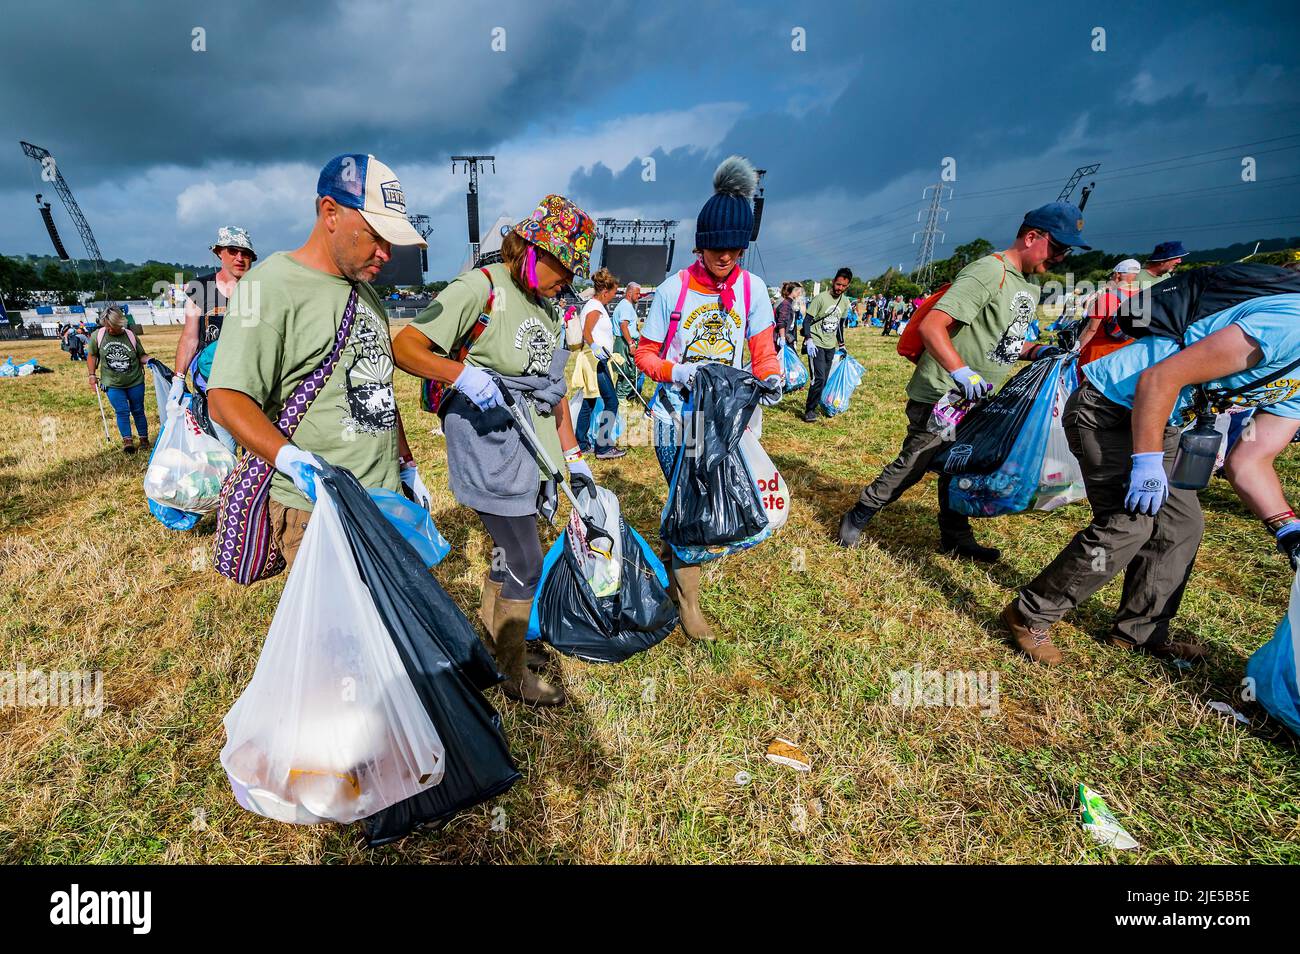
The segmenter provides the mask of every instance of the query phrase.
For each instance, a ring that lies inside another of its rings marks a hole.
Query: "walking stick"
[[[97,380],[95,386],[95,391],[100,412],[106,441],[111,444],[112,442],[107,426],[106,417],[102,401],[101,390]]]

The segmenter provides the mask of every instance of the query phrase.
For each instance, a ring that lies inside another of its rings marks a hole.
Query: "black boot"
[[[858,504],[845,514],[840,523],[838,539],[839,545],[848,548],[858,546],[862,531],[877,511],[866,508]]]
[[[939,549],[942,554],[987,563],[996,563],[1000,558],[1000,549],[982,546],[971,536],[952,538],[941,536]]]

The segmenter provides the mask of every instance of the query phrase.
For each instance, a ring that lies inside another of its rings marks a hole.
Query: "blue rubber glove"
[[[292,480],[296,488],[314,504],[317,498],[316,489],[317,474],[321,466],[321,461],[316,456],[297,447],[291,443],[287,443],[277,453],[274,465],[277,470]]]
[[[1132,467],[1129,482],[1129,487],[1125,500],[1125,508],[1132,513],[1141,513],[1153,516],[1158,512],[1168,495],[1168,483],[1163,464],[1164,456],[1163,451],[1132,454]]]
[[[1280,552],[1287,556],[1293,571],[1300,569],[1300,522],[1284,524],[1276,533],[1276,544]]]
[[[805,339],[805,344],[806,352],[810,358],[815,358],[817,348],[815,344],[810,340]]]
[[[504,402],[496,383],[486,371],[473,365],[466,364],[463,370],[453,384],[454,388],[460,391],[482,411],[486,411],[502,406]]]
[[[981,400],[993,391],[993,386],[980,375],[967,366],[963,366],[950,372],[950,376],[962,390],[966,399],[972,401]]]
[[[692,363],[678,362],[673,365],[671,374],[673,383],[685,388],[689,388],[692,379],[699,368],[699,363]]]

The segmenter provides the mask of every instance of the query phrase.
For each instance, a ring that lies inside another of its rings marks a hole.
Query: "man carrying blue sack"
[[[1272,463],[1300,428],[1300,294],[1281,294],[1251,299],[1191,323],[1183,333],[1185,347],[1171,338],[1148,336],[1085,365],[1081,384],[1064,406],[1063,423],[1071,449],[1081,466],[1094,519],[1003,611],[1002,618],[1016,647],[1038,663],[1059,664],[1063,658],[1049,637],[1049,628],[1119,573],[1125,574],[1122,596],[1106,643],[1168,659],[1196,661],[1206,656],[1205,646],[1170,638],[1169,626],[1179,607],[1205,526],[1196,489],[1208,481],[1217,442],[1209,434],[1209,412],[1234,405],[1255,408],[1252,438],[1236,442],[1223,471],[1242,500],[1258,516],[1294,568],[1300,560],[1300,522],[1288,505]],[[1184,434],[1179,426],[1194,412],[1203,423]],[[1195,456],[1209,462],[1192,475]]]

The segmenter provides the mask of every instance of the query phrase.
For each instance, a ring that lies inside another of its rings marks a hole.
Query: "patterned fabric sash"
[[[217,514],[217,526],[214,541],[214,565],[218,572],[242,586],[276,575],[284,569],[285,562],[274,542],[268,510],[269,495],[274,466],[255,454],[246,450],[236,467],[223,483]],[[348,300],[331,352],[322,365],[295,388],[278,417],[275,425],[289,440],[328,380],[349,337],[357,309],[358,293],[354,285]]]

